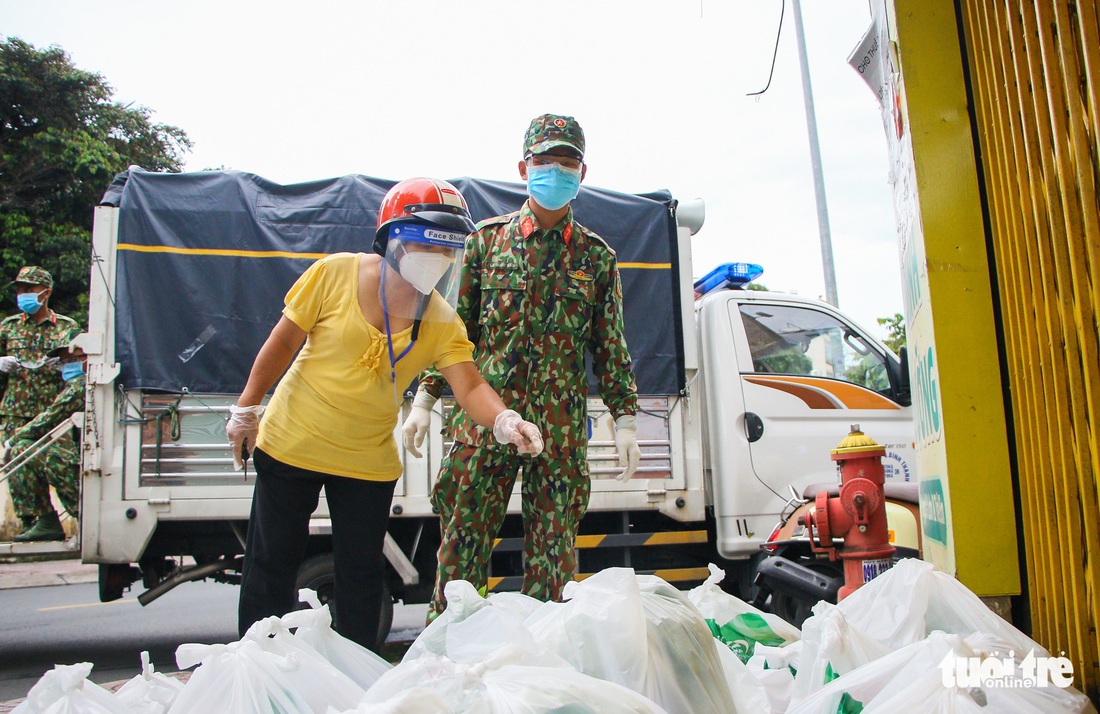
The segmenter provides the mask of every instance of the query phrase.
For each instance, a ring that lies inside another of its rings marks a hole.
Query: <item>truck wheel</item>
[[[109,602],[120,599],[125,591],[141,576],[141,571],[129,564],[99,564],[98,569],[98,581],[100,602]]]
[[[309,558],[302,563],[297,574],[296,589],[308,588],[317,592],[320,602],[329,606],[334,624],[338,622],[337,604],[334,595],[334,558],[332,553],[323,553]],[[390,631],[393,619],[394,605],[387,583],[383,582],[382,605],[379,614],[378,633],[374,649],[380,651]],[[298,610],[310,607],[307,603],[299,603]]]

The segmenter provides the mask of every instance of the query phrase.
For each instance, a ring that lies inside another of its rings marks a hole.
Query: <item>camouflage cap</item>
[[[53,282],[52,277],[48,271],[38,266],[23,266],[16,277],[9,285],[21,283],[26,284],[42,285],[52,290]]]
[[[576,151],[579,158],[583,158],[585,151],[585,140],[583,130],[577,121],[572,116],[562,116],[551,114],[544,114],[533,119],[526,132],[523,149],[523,157],[546,152],[554,147],[566,146]]]
[[[49,359],[58,358],[62,358],[76,354],[84,355],[83,349],[79,347],[70,348],[70,344],[75,338],[81,334],[81,328],[75,328],[69,331],[55,342],[50,350],[44,355]]]

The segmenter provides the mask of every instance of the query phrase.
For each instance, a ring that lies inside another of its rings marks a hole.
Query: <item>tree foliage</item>
[[[149,170],[179,171],[192,143],[182,129],[152,121],[152,111],[142,106],[124,105],[112,99],[114,91],[102,75],[76,68],[67,53],[55,45],[40,50],[19,38],[10,37],[0,43],[0,282],[26,264],[41,265],[50,271],[56,281],[50,307],[85,323],[90,264],[90,235],[94,208],[115,175],[134,164]],[[14,310],[14,296],[8,289],[0,294],[0,306],[6,315]]]
[[[906,323],[903,315],[896,312],[893,316],[884,318],[877,318],[878,324],[885,326],[890,336],[883,341],[894,353],[899,353],[901,348],[906,346],[907,342],[906,329]]]

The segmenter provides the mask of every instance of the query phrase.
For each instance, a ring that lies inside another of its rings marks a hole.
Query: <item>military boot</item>
[[[14,537],[14,542],[64,541],[66,536],[56,512],[52,511],[40,517],[30,529],[22,532]]]

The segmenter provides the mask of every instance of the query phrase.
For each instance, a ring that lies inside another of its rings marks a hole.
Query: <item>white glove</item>
[[[3,442],[2,449],[2,457],[0,457],[0,464],[8,464],[11,454],[12,447],[11,440],[9,439]]]
[[[641,456],[636,433],[636,415],[621,415],[615,422],[615,442],[620,466],[626,467],[616,478],[621,482],[625,482],[631,479],[639,464]]]
[[[422,454],[419,449],[423,444],[431,422],[431,410],[437,399],[426,392],[420,391],[415,397],[409,414],[402,426],[403,442],[407,451],[417,458],[422,458]]]
[[[9,373],[16,371],[19,367],[19,362],[17,358],[12,356],[0,356],[0,372]]]
[[[518,413],[510,409],[506,409],[498,414],[494,422],[493,433],[497,441],[502,444],[514,444],[520,454],[533,456],[537,456],[543,451],[544,444],[541,434],[537,426],[530,422],[524,421]]]
[[[242,407],[234,405],[230,407],[230,416],[226,426],[226,430],[230,445],[234,463],[234,469],[239,471],[244,467],[244,461],[254,450],[258,434],[260,418],[266,407],[258,405]],[[243,448],[247,455],[241,453]]]

